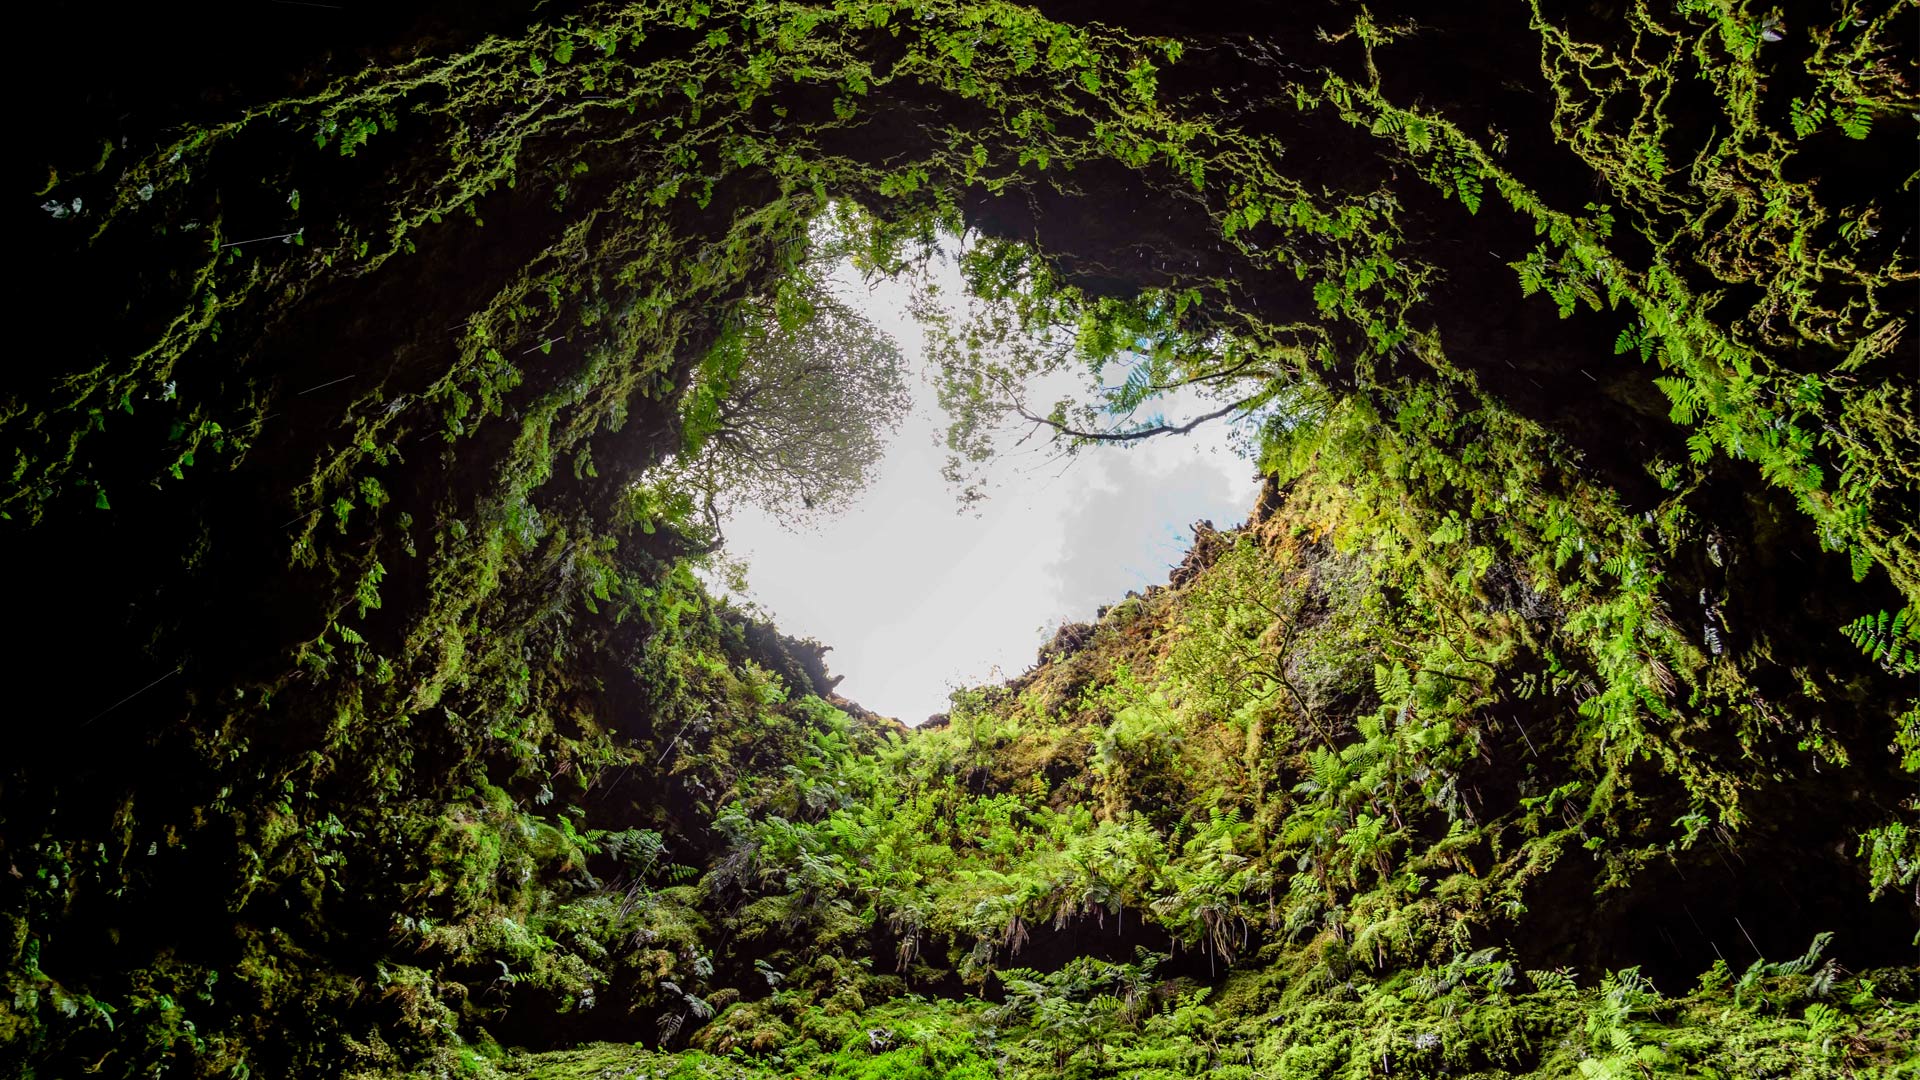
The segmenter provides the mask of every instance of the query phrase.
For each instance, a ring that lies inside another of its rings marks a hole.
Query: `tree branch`
[[[1165,434],[1187,434],[1202,424],[1246,408],[1258,400],[1260,395],[1253,395],[1178,425],[1161,424],[1129,431],[1107,432],[1094,432],[1073,428],[1063,423],[1033,413],[1017,400],[1013,404],[1015,411],[1026,420],[1053,428],[1056,432],[1079,439],[1102,442],[1128,442]]]

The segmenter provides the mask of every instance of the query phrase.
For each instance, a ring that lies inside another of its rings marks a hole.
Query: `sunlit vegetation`
[[[1333,3],[1261,16],[1125,7],[1099,17],[1001,2],[642,1],[485,12],[487,31],[366,29],[357,60],[209,90],[182,70],[179,116],[125,85],[80,102],[34,198],[34,337],[0,391],[0,534],[22,587],[12,740],[0,773],[0,1066],[20,1076],[381,1077],[1890,1077],[1912,1075],[1920,1033],[1920,614],[1920,433],[1914,404],[1916,9],[1893,2],[1768,8],[1711,0],[1480,12]],[[702,579],[740,505],[799,520],[843,507],[870,479],[915,373],[826,283],[841,267],[917,280],[959,502],[1010,429],[1075,453],[1227,423],[1269,479],[1245,529],[1202,530],[1172,581],[1065,628],[1017,680],[957,693],[945,719],[916,732],[835,695],[819,643],[794,640],[710,594]],[[931,296],[927,262],[958,252],[966,295]]]
[[[820,256],[769,303],[747,306],[741,325],[730,327],[701,361],[680,412],[687,444],[656,483],[670,489],[694,491],[713,523],[743,505],[791,520],[803,520],[840,510],[869,483],[885,449],[887,436],[897,427],[908,406],[907,374],[897,346],[838,296],[820,275],[831,267]],[[832,236],[815,250],[833,251]]]

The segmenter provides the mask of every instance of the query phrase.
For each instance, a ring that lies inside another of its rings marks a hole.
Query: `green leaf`
[[[1873,560],[1870,554],[1861,548],[1856,547],[1849,550],[1851,572],[1854,582],[1864,581],[1873,566]]]
[[[1697,464],[1703,464],[1711,460],[1714,455],[1714,443],[1710,436],[1704,431],[1695,431],[1686,439],[1692,461]]]
[[[1338,308],[1341,294],[1340,289],[1330,281],[1323,280],[1315,284],[1314,291],[1314,296],[1317,303],[1322,312],[1331,313]]]
[[[1867,138],[1870,133],[1872,125],[1872,117],[1865,105],[1856,104],[1850,109],[1837,106],[1834,111],[1834,117],[1841,129],[1848,137],[1859,140]]]

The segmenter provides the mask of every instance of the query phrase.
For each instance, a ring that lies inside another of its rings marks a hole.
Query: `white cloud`
[[[1063,546],[1047,570],[1055,582],[1060,611],[1070,618],[1088,619],[1099,606],[1115,602],[1129,590],[1164,582],[1169,569],[1179,562],[1191,540],[1189,525],[1206,519],[1223,528],[1243,522],[1253,498],[1252,467],[1241,459],[1203,441],[1155,447],[1158,451],[1104,452],[1091,464],[1092,482],[1076,488],[1062,509]]]

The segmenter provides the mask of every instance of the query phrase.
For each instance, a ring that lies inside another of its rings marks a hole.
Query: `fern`
[[[1402,664],[1396,663],[1389,668],[1386,664],[1376,664],[1374,670],[1375,688],[1383,705],[1393,708],[1398,708],[1399,704],[1404,702],[1412,695],[1412,684],[1407,668]]]
[[[1893,822],[1862,833],[1857,855],[1868,860],[1870,896],[1875,899],[1891,888],[1912,886],[1920,877],[1920,833],[1899,822]]]
[[[1671,402],[1670,417],[1674,422],[1685,425],[1691,425],[1695,422],[1704,399],[1697,385],[1690,380],[1676,377],[1658,377],[1654,381]]]
[[[1813,970],[1834,936],[1833,932],[1822,932],[1815,935],[1805,953],[1791,960],[1774,963],[1767,962],[1764,958],[1758,959],[1749,967],[1736,985],[1734,999],[1736,1007],[1742,1005],[1747,995],[1757,991],[1763,979],[1814,975],[1814,984],[1810,989],[1818,996],[1830,989],[1835,976],[1836,965],[1831,961],[1817,973]]]
[[[1872,118],[1867,106],[1857,103],[1850,108],[1843,106],[1835,106],[1833,116],[1837,124],[1848,137],[1858,140],[1865,140],[1871,132]]]
[[[1812,940],[1808,949],[1802,956],[1772,966],[1772,973],[1779,975],[1803,975],[1811,971],[1835,935],[1828,931],[1817,933]]]
[[[1625,327],[1616,338],[1614,345],[1615,355],[1622,355],[1632,352],[1637,352],[1643,362],[1652,360],[1659,352],[1658,336],[1643,321]]]
[[[1809,103],[1800,98],[1794,98],[1791,103],[1791,123],[1797,137],[1805,138],[1818,130],[1827,117],[1827,109],[1823,103],[1816,101]]]
[[[1453,176],[1456,192],[1461,201],[1468,209],[1471,214],[1477,214],[1482,202],[1483,183],[1478,173],[1462,167]]]
[[[1885,610],[1858,618],[1841,629],[1843,634],[1874,662],[1890,673],[1903,676],[1920,673],[1920,619],[1916,619],[1912,607],[1908,606],[1891,615]]]

